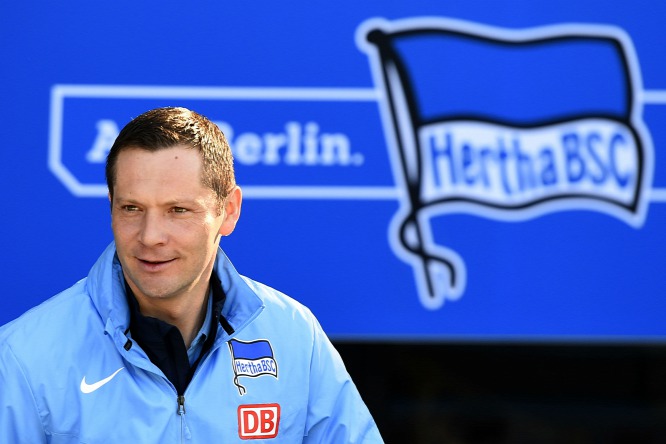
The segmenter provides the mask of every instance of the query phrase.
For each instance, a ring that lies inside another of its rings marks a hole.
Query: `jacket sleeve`
[[[0,344],[0,443],[47,443],[46,438],[32,391],[21,366],[8,344]]]
[[[307,444],[324,443],[362,443],[367,444],[384,443],[369,411],[347,371],[339,354],[321,328],[317,320],[313,318],[314,330],[314,342],[310,373],[308,409],[306,424],[306,435],[303,442]]]

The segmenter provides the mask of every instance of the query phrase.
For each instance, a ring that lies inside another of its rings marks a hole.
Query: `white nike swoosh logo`
[[[96,382],[92,384],[86,383],[86,377],[84,376],[81,382],[80,387],[81,392],[86,394],[94,392],[113,379],[120,371],[124,369],[124,367],[121,367],[108,377]]]

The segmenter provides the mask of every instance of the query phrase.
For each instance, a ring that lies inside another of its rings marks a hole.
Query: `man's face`
[[[214,192],[201,183],[202,159],[197,151],[180,146],[152,152],[132,147],[121,152],[117,158],[115,182],[112,205],[112,227],[119,259],[123,267],[125,278],[141,304],[158,304],[162,301],[189,301],[191,295],[201,295],[207,289],[216,254],[220,236],[230,234],[240,213],[240,191],[237,187],[227,198],[221,209]]]

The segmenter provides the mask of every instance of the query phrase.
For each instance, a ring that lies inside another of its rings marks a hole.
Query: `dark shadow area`
[[[436,444],[560,444],[666,444],[666,346],[626,345],[535,345],[400,343],[365,343],[337,342],[336,345],[378,425],[386,443]]]

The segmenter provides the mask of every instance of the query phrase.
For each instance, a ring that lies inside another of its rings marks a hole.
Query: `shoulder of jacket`
[[[29,310],[0,328],[0,344],[15,341],[21,343],[31,337],[39,337],[46,338],[57,334],[60,327],[71,328],[73,318],[80,318],[87,304],[91,307],[91,302],[85,290],[85,278],[69,288],[55,295]]]
[[[241,276],[246,283],[263,302],[265,309],[274,314],[281,312],[291,319],[296,319],[300,318],[309,322],[311,322],[316,319],[310,309],[302,303],[286,294],[267,285],[249,278],[245,276]]]
[[[275,304],[290,308],[297,310],[304,310],[309,312],[309,309],[302,303],[290,296],[270,286],[252,279],[245,276],[241,276],[248,285],[255,293],[259,297],[266,303],[271,304]]]

